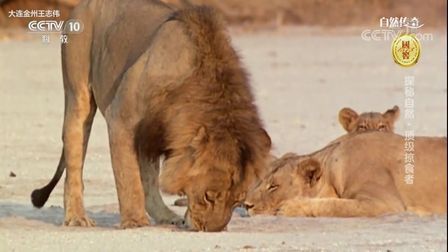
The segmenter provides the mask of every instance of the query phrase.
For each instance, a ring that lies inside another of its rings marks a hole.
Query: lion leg
[[[90,57],[90,48],[89,39],[91,27],[87,24],[83,35],[69,35],[70,44],[62,45],[62,64],[65,98],[65,105],[63,130],[64,160],[66,167],[66,176],[64,188],[64,205],[65,211],[64,224],[70,226],[93,226],[95,223],[87,217],[83,204],[83,191],[82,172],[89,136],[95,113],[97,108],[94,97],[89,85]]]
[[[64,224],[68,226],[94,226],[95,222],[88,218],[84,209],[82,196],[84,186],[82,180],[82,171],[85,158],[88,141],[93,120],[96,110],[96,106],[92,95],[85,94],[87,98],[87,103],[67,99],[66,104],[66,115],[64,121],[63,137],[64,147],[64,157],[67,171],[64,188],[64,203],[65,213]]]
[[[149,220],[145,211],[144,194],[142,184],[140,177],[140,171],[137,156],[134,147],[134,133],[120,121],[116,121],[108,125],[109,129],[109,141],[111,153],[112,164],[118,196],[121,219],[121,228],[132,228],[145,226],[149,225]]]
[[[160,165],[158,159],[154,161],[150,161],[144,158],[141,158],[140,163],[140,173],[144,191],[145,197],[145,206],[146,210],[153,219],[159,224],[164,224],[183,225],[183,219],[166,206],[160,194],[159,185],[159,173]]]
[[[283,203],[280,207],[277,213],[279,215],[289,216],[324,217],[372,217],[390,213],[405,211],[399,207],[393,207],[374,199],[365,200],[353,199],[329,198],[294,198]]]

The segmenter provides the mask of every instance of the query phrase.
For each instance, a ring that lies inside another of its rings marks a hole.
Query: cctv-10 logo
[[[68,34],[69,33],[81,33],[83,30],[83,23],[78,20],[72,19],[65,22],[64,21],[46,20],[39,21],[35,20],[29,22],[28,24],[28,28],[30,32],[46,33],[61,32]]]

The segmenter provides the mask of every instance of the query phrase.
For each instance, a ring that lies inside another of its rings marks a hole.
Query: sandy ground
[[[436,216],[421,218],[407,214],[387,216],[379,218],[285,218],[265,216],[242,218],[236,213],[225,233],[204,233],[184,232],[168,226],[155,226],[132,230],[118,230],[119,218],[104,121],[99,114],[95,121],[85,167],[85,203],[89,214],[98,222],[98,227],[87,229],[62,227],[63,214],[62,201],[63,186],[59,184],[45,207],[40,210],[32,208],[29,197],[32,190],[45,184],[53,173],[60,155],[63,100],[59,45],[55,39],[50,45],[42,44],[40,40],[0,42],[0,251],[235,251],[418,251],[446,251],[447,235],[447,216]],[[422,57],[417,66],[405,69],[393,64],[390,53],[390,42],[367,42],[360,39],[360,31],[342,35],[335,31],[330,34],[316,30],[290,28],[277,31],[253,33],[234,33],[233,40],[249,70],[260,111],[273,141],[275,155],[290,151],[304,153],[316,150],[343,133],[336,116],[340,108],[349,106],[359,111],[384,111],[396,104],[404,107],[404,75],[415,75],[416,117],[412,126],[418,135],[444,136],[447,129],[447,109],[446,34],[434,33],[434,41],[424,41]],[[405,123],[402,118],[397,125],[397,133],[403,133]],[[171,205],[176,196],[165,196],[166,202]],[[173,206],[181,215],[185,209]],[[14,172],[17,177],[10,177],[10,172]]]

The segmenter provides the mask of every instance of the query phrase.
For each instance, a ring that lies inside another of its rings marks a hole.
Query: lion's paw
[[[149,220],[146,218],[142,218],[138,220],[132,219],[126,220],[122,220],[120,227],[124,229],[138,228],[140,227],[149,226],[150,224]]]
[[[70,226],[89,227],[93,227],[96,225],[95,221],[84,215],[85,216],[78,216],[66,217],[64,221],[64,225],[66,226]]]
[[[297,202],[292,201],[288,201],[280,205],[279,209],[277,210],[276,215],[283,216],[291,216],[289,217],[298,216],[307,216],[306,210],[302,205],[297,203]]]

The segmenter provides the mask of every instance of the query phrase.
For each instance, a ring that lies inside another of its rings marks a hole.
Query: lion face
[[[171,155],[165,162],[160,179],[162,188],[166,192],[173,194],[183,194],[187,196],[188,202],[188,207],[185,216],[185,220],[188,228],[200,231],[218,231],[223,230],[230,220],[234,208],[244,201],[248,186],[252,184],[256,177],[253,173],[255,169],[249,164],[244,165],[241,162],[243,154],[241,154],[240,149],[230,144],[221,144],[220,146],[213,140],[201,129],[196,137],[191,142],[187,149]],[[246,167],[242,176],[242,166]],[[227,155],[219,155],[224,152]]]
[[[193,181],[202,181],[198,184],[192,183],[184,189],[188,199],[188,208],[185,217],[186,222],[189,227],[195,230],[212,232],[223,230],[229,221],[234,207],[242,201],[231,189],[231,181],[229,176],[222,172],[218,171],[210,171],[193,179]]]
[[[167,177],[166,170],[162,172],[161,180],[163,189],[166,192],[176,194],[186,195],[188,200],[187,211],[185,215],[185,222],[187,227],[193,230],[210,232],[223,230],[230,220],[233,209],[236,205],[244,199],[235,191],[231,174],[225,170],[221,169],[210,163],[200,158],[193,160],[189,158],[184,158],[184,160],[180,160],[176,163],[179,168],[173,176]],[[184,174],[182,170],[187,171]]]
[[[248,193],[245,203],[246,206],[250,215],[262,214],[275,215],[281,204],[286,200],[296,197],[312,197],[316,192],[315,185],[320,180],[321,174],[320,164],[315,159],[307,159],[303,160],[299,159],[281,164],[273,169],[271,173],[262,180],[253,190]]]
[[[393,108],[388,110],[384,113],[374,112],[363,113],[359,115],[353,110],[349,108],[343,108],[339,113],[339,122],[348,133],[369,131],[374,130],[374,131],[393,132],[394,128],[394,122],[398,119],[399,115],[399,106],[394,106]]]

